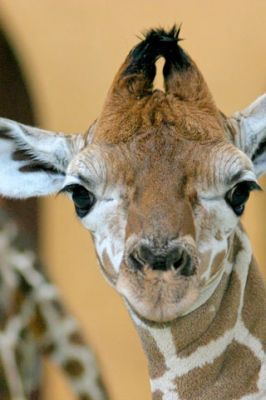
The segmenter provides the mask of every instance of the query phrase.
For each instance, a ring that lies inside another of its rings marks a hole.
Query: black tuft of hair
[[[155,63],[160,57],[164,57],[166,62],[164,68],[164,76],[167,77],[173,67],[178,70],[187,69],[190,65],[190,59],[179,45],[179,41],[183,40],[179,38],[181,28],[175,25],[168,31],[164,30],[163,28],[151,29],[144,34],[144,38],[138,45],[134,47],[130,53],[130,61],[125,71],[126,75],[143,71],[148,75],[150,79],[154,79],[155,73]]]

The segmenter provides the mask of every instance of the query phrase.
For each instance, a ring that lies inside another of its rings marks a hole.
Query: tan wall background
[[[242,108],[266,90],[266,2],[262,0],[225,0],[221,1],[205,0],[136,0],[130,3],[123,0],[10,0],[0,0],[0,18],[21,60],[23,68],[26,73],[40,123],[44,128],[67,131],[84,131],[92,120],[97,117],[114,74],[130,48],[136,43],[136,34],[149,26],[169,26],[176,22],[183,22],[182,35],[186,40],[183,44],[200,66],[221,109],[229,113]],[[80,320],[86,335],[98,352],[106,379],[111,389],[112,398],[118,400],[150,399],[145,360],[137,338],[122,301],[104,281],[97,268],[93,251],[88,235],[77,223],[71,204],[63,198],[43,200],[41,215],[41,251],[50,269],[51,274],[60,287],[67,303]],[[245,223],[252,237],[256,255],[266,275],[265,235],[266,231],[265,195],[257,194],[250,203],[245,218]],[[46,400],[69,400],[73,398],[59,373],[49,365],[46,392]]]

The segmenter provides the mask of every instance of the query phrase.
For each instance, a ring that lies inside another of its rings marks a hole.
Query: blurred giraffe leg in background
[[[107,399],[105,391],[94,355],[84,341],[75,320],[67,313],[61,301],[56,288],[45,276],[28,242],[28,238],[20,234],[16,226],[3,210],[0,210],[0,320],[0,400],[37,399],[42,387],[41,378],[41,355],[45,355],[51,358],[65,373],[77,398],[84,400],[86,399],[101,400]]]
[[[42,398],[41,393],[44,386],[42,376],[42,356],[47,356],[61,368],[69,382],[76,397],[83,400],[103,400],[107,398],[95,357],[83,338],[77,323],[66,310],[55,287],[44,274],[35,256],[38,238],[37,220],[38,212],[38,205],[36,200],[19,201],[1,200],[0,205],[0,400],[36,400]],[[32,124],[35,120],[29,95],[22,74],[15,57],[4,35],[0,31],[0,114],[10,118],[16,118],[28,124]],[[4,210],[9,210],[9,215]],[[19,225],[18,229],[14,221]]]

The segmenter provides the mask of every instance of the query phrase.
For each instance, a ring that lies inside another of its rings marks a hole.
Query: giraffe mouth
[[[165,271],[157,271],[147,267],[140,271],[133,270],[125,264],[122,264],[120,272],[116,284],[116,288],[123,296],[129,304],[131,309],[141,317],[154,322],[167,322],[176,319],[186,312],[196,301],[199,295],[199,281],[196,267],[194,275],[186,276],[178,273],[172,269]]]

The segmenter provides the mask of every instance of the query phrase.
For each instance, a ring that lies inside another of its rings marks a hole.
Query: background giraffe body
[[[102,400],[107,398],[104,388],[101,382],[100,375],[94,355],[85,343],[80,333],[77,323],[65,310],[56,288],[43,273],[41,266],[26,240],[22,238],[15,224],[4,211],[0,209],[0,252],[1,256],[0,269],[0,394],[1,400],[37,400],[40,396],[42,387],[41,378],[42,374],[41,363],[41,356],[49,356],[64,372],[68,379],[77,398],[84,400]]]
[[[228,118],[219,111],[199,70],[194,62],[179,45],[179,31],[174,26],[169,32],[159,29],[149,31],[141,42],[132,49],[116,75],[99,118],[85,136],[66,135],[46,132],[4,119],[0,120],[0,192],[5,196],[19,198],[65,192],[72,198],[78,216],[85,227],[91,231],[101,268],[108,280],[124,298],[141,338],[148,360],[153,400],[254,400],[266,398],[266,289],[253,259],[250,245],[240,225],[240,218],[251,191],[260,189],[257,180],[266,170],[266,94],[260,97],[244,111]],[[152,88],[156,70],[155,63],[160,56],[164,58],[164,91]],[[5,179],[4,170],[10,179]]]

